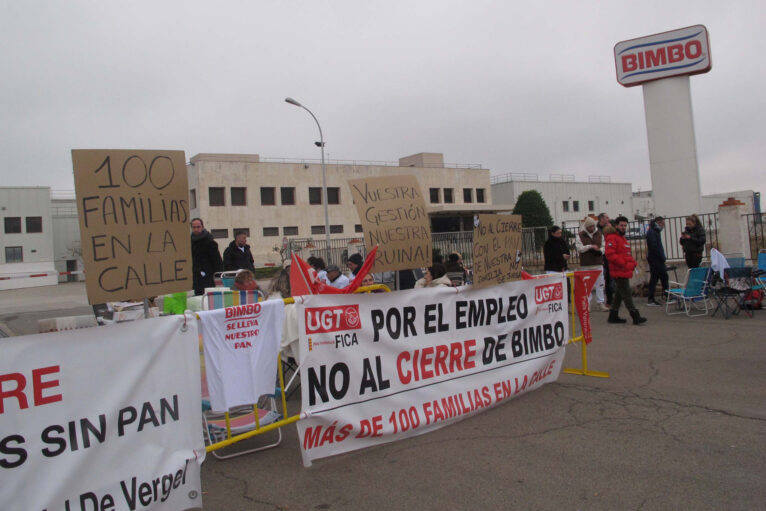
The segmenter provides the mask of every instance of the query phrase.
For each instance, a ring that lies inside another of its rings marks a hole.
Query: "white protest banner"
[[[311,460],[425,433],[452,423],[557,379],[560,371],[569,330],[564,280],[561,275],[543,281],[518,281],[481,289],[430,288],[388,293],[360,295],[305,295],[303,304],[298,304],[303,413],[308,417],[297,424],[305,464],[311,464]]]
[[[176,316],[136,321],[117,325],[4,339],[0,364],[0,505],[4,510],[63,510],[67,511],[163,509],[172,510],[201,509],[200,465],[205,455],[201,426],[201,393],[197,328],[195,320],[189,319],[185,328],[183,317]]]

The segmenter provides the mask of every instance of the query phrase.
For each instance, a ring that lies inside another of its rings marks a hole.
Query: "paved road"
[[[201,471],[206,510],[396,509],[441,510],[463,509],[650,510],[681,509],[765,509],[766,493],[766,311],[757,311],[754,318],[738,317],[732,319],[668,317],[660,310],[643,308],[650,321],[645,326],[606,325],[604,314],[595,314],[589,368],[611,372],[611,379],[601,379],[562,374],[558,381],[491,410],[431,434],[318,461],[308,470],[302,466],[295,427],[283,428],[284,442],[274,449],[221,462],[209,456]],[[5,310],[9,302],[6,292],[0,292],[0,322],[15,314],[12,325],[29,312]],[[569,347],[566,366],[579,367],[579,346]],[[294,412],[300,406],[296,395],[289,403]]]

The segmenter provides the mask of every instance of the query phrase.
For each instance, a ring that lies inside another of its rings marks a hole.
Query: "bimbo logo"
[[[618,43],[614,48],[618,82],[625,86],[636,85],[646,81],[678,75],[703,73],[709,71],[711,66],[707,33],[706,27],[700,25],[683,29]]]
[[[307,308],[305,313],[306,334],[323,333],[348,330],[360,329],[361,327],[358,305],[351,305],[347,306],[340,306],[311,308]]]
[[[238,306],[230,307],[225,308],[225,319],[236,318],[246,316],[256,317],[260,314],[261,308],[261,304],[256,303],[254,304],[247,304]]]
[[[561,300],[563,297],[563,286],[560,282],[558,283],[539,286],[535,287],[535,303],[538,304],[544,303],[550,301]]]

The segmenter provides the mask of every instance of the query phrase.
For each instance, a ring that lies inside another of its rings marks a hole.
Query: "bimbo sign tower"
[[[702,24],[617,43],[614,48],[617,81],[627,88],[642,84],[643,90],[654,204],[656,213],[666,216],[680,216],[701,212],[701,195],[690,90],[689,76],[708,72],[712,67],[707,29]]]

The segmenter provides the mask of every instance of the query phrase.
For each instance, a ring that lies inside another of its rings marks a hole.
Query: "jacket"
[[[569,248],[563,237],[559,238],[550,235],[546,241],[543,248],[544,258],[544,271],[550,271],[561,272],[567,270],[567,261],[563,256],[565,254],[569,254]]]
[[[660,233],[661,229],[656,223],[652,223],[646,233],[647,255],[647,260],[649,261],[662,263],[666,261],[666,257]]]
[[[704,228],[702,225],[696,225],[694,228],[690,229],[688,227],[684,229],[684,234],[688,234],[692,237],[687,239],[681,238],[679,241],[685,253],[694,253],[703,254],[706,241],[706,236]]]
[[[222,271],[223,266],[217,243],[212,236],[207,230],[203,230],[198,236],[192,234],[191,241],[193,281],[194,294],[199,295],[203,294],[206,287],[215,287],[214,273]]]
[[[632,256],[630,242],[622,234],[617,231],[606,235],[605,244],[605,255],[608,261],[610,274],[612,278],[631,278],[635,269],[637,264],[635,260]]]
[[[425,283],[425,278],[419,279],[415,284],[415,288],[421,288],[430,287],[428,288],[437,287],[448,287],[452,286],[452,281],[445,275],[441,276],[441,277],[434,279],[426,286]]]
[[[580,256],[580,262],[581,266],[599,266],[603,265],[603,234],[597,228],[592,235],[587,229],[583,229],[579,233],[576,243],[576,248]],[[600,250],[593,250],[589,245],[596,245]]]
[[[254,260],[250,250],[250,246],[246,244],[243,251],[238,248],[234,239],[229,245],[224,252],[223,261],[224,271],[229,271],[242,269],[246,269],[255,272]]]

